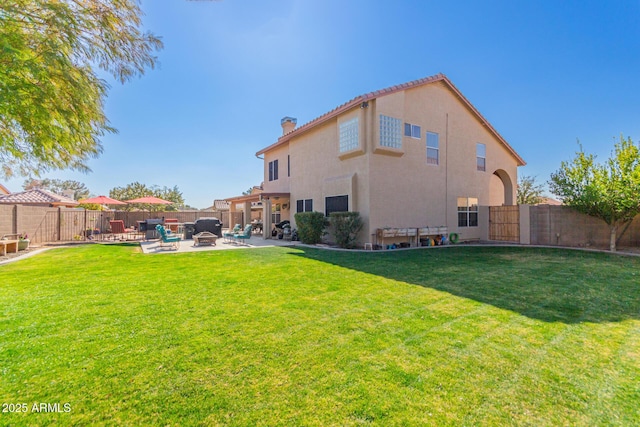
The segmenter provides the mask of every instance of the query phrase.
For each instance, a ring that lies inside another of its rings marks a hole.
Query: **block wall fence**
[[[102,233],[108,232],[110,219],[122,219],[127,227],[137,226],[137,221],[143,221],[149,218],[174,218],[181,222],[192,222],[199,218],[208,217],[218,217],[226,228],[229,224],[244,223],[242,212],[229,213],[224,211],[135,212],[113,211],[91,211],[82,209],[60,208],[52,208],[18,205],[0,205],[0,235],[17,233],[27,234],[33,243],[63,242],[86,239],[85,229],[98,230]],[[540,205],[536,206],[519,205],[519,240],[512,243],[539,245],[609,249],[609,228],[603,221],[577,212],[565,206]],[[629,225],[618,232],[618,247],[640,248],[640,214]],[[482,240],[489,241],[489,207],[480,207],[479,218]]]
[[[602,220],[580,213],[566,206],[542,205],[519,205],[519,240],[513,243],[537,245],[575,247],[599,249],[609,249],[610,227]],[[640,248],[640,215],[625,227],[618,230],[617,237],[617,247],[622,248]],[[480,219],[482,231],[482,240],[490,240],[489,207],[480,207]]]
[[[243,216],[242,212],[231,213],[231,219],[229,212],[219,211],[167,211],[161,212],[139,211],[135,212],[113,211],[94,211],[82,209],[66,208],[53,208],[36,206],[14,205],[0,205],[0,237],[5,234],[26,234],[32,243],[66,242],[71,241],[86,240],[88,235],[87,230],[97,230],[102,234],[109,232],[109,221],[122,219],[127,227],[137,226],[137,222],[152,218],[176,219],[180,222],[194,222],[197,218],[212,217],[220,218],[225,228],[230,223],[243,223]]]

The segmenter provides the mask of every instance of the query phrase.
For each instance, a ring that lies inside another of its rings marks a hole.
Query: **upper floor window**
[[[279,180],[278,179],[278,160],[274,160],[274,161],[269,162],[269,181]]]
[[[458,227],[478,227],[478,198],[457,198],[458,212]]]
[[[486,146],[485,144],[477,143],[476,146],[477,168],[478,171],[486,171]]]
[[[357,117],[352,119],[344,122],[339,125],[339,150],[341,153],[353,150],[358,148],[359,144],[359,122]]]
[[[419,139],[421,138],[421,130],[420,126],[411,124],[409,123],[405,123],[404,134],[406,136]]]
[[[380,115],[380,139],[379,144],[383,147],[388,147],[398,149],[402,149],[402,120],[383,115]]]
[[[439,134],[431,132],[426,132],[426,137],[427,159],[427,164],[439,165]]]

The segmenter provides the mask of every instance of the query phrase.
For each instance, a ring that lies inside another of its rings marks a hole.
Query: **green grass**
[[[350,253],[303,249],[274,248],[144,256],[134,245],[91,246],[54,250],[0,268],[0,403],[27,403],[28,413],[0,413],[0,425],[131,425],[338,426],[493,425],[553,426],[640,425],[640,259],[585,252],[526,248],[482,248],[462,247],[382,253]],[[69,403],[70,413],[34,413],[33,403]]]

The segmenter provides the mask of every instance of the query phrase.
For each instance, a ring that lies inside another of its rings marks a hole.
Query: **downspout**
[[[448,185],[448,176],[449,172],[448,167],[448,147],[449,119],[449,115],[447,112],[446,114],[445,140],[445,196],[446,194],[445,201],[445,223],[449,222],[448,221],[448,202],[449,198]]]

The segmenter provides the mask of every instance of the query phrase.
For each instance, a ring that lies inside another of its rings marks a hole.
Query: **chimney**
[[[285,135],[289,133],[295,129],[297,123],[297,119],[295,118],[289,117],[287,116],[281,119],[281,124],[283,131],[283,135]]]
[[[62,195],[72,200],[75,200],[75,191],[70,189],[68,190],[64,190],[62,191]]]

